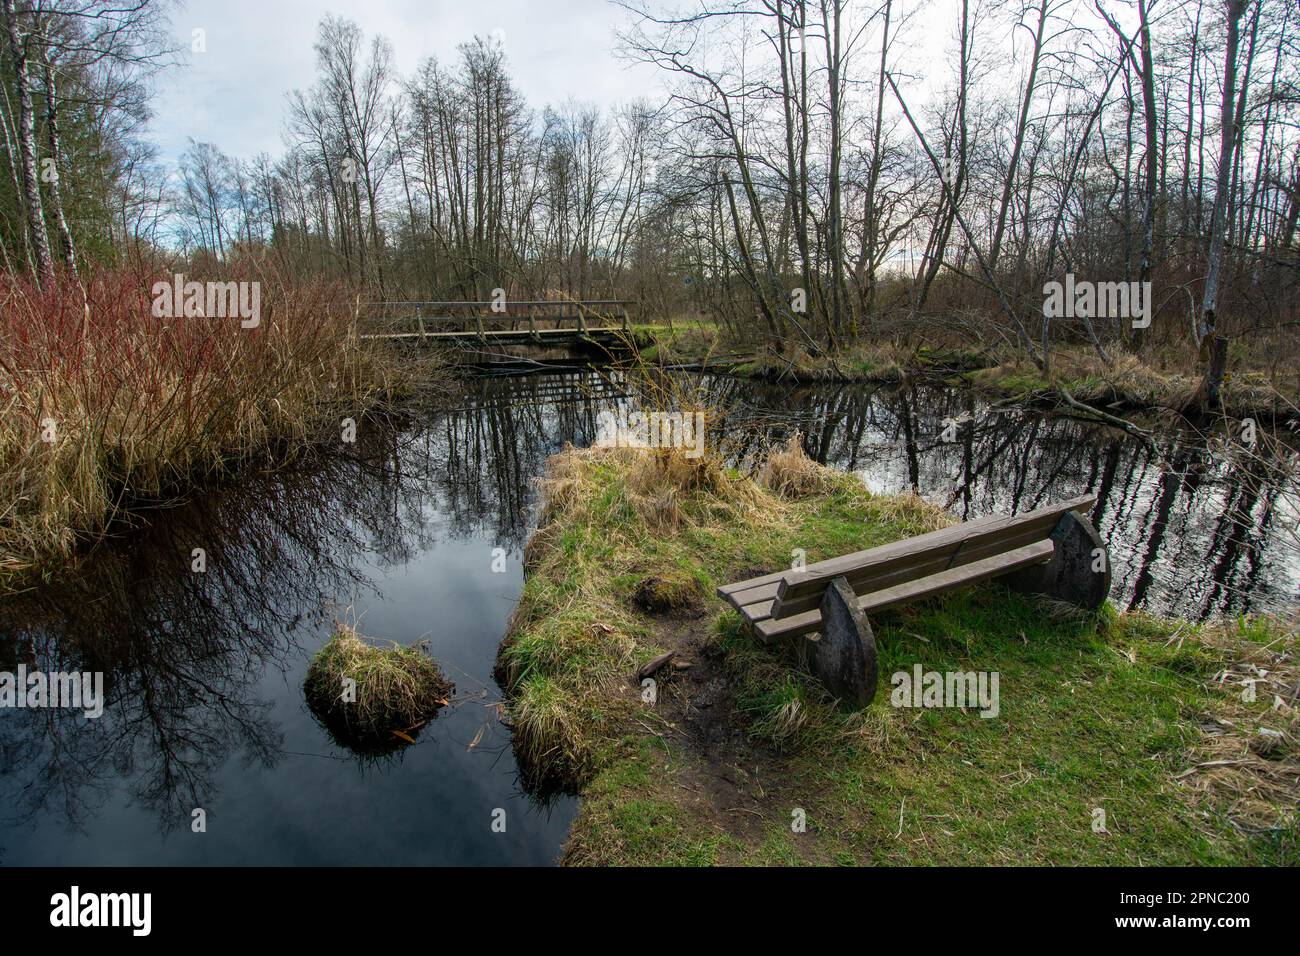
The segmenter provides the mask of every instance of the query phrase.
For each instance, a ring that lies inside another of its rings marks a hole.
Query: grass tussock
[[[313,658],[304,683],[304,694],[313,712],[341,743],[361,753],[396,749],[411,741],[421,726],[436,715],[454,689],[422,644],[406,647],[399,645],[379,646],[360,636],[352,625],[339,625],[333,637]],[[350,681],[354,683],[355,700],[346,699]]]
[[[814,355],[803,345],[796,343],[784,344],[779,350],[767,349],[756,354],[752,360],[737,367],[736,372],[750,377],[808,382],[856,382],[895,383],[901,381],[909,369],[918,369],[925,364],[915,351],[890,341],[873,343],[856,343],[839,352]]]
[[[100,272],[86,278],[85,296],[68,280],[41,291],[24,278],[0,278],[0,590],[68,559],[81,542],[100,534],[132,502],[177,497],[201,477],[226,474],[246,463],[276,457],[322,435],[339,438],[344,416],[355,418],[405,385],[384,353],[355,337],[352,301],[341,287],[321,283],[292,287],[252,264],[235,267],[221,280],[261,282],[260,323],[244,329],[239,318],[158,317],[153,314],[152,284],[169,277],[130,271]]]
[[[800,498],[815,494],[827,493],[843,482],[845,476],[822,467],[805,454],[801,445],[802,436],[797,432],[790,437],[785,445],[776,447],[768,453],[759,470],[757,478],[759,484],[780,497],[787,498]]]
[[[705,597],[698,579],[679,571],[671,571],[665,573],[648,575],[637,584],[633,598],[637,607],[646,612],[653,614],[690,609],[698,606]]]
[[[862,486],[856,477],[819,464],[803,450],[801,433],[796,432],[783,444],[770,448],[757,467],[756,481],[759,486],[783,499],[800,499],[845,494],[851,497],[863,493]],[[954,520],[942,510],[911,491],[893,495],[871,497],[872,510],[886,525],[922,529],[928,532],[950,525]]]

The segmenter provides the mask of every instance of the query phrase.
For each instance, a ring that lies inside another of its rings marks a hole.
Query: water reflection
[[[487,387],[451,414],[415,418],[400,425],[366,424],[355,444],[199,498],[183,507],[156,512],[87,559],[83,573],[65,583],[12,597],[0,604],[0,668],[105,672],[106,709],[99,721],[70,710],[4,710],[0,715],[0,858],[7,863],[96,862],[552,862],[574,811],[571,802],[540,811],[520,793],[504,730],[496,719],[497,690],[490,677],[492,659],[521,581],[519,562],[527,510],[527,472],[564,440],[581,439],[571,407],[522,407]],[[300,693],[307,662],[346,605],[354,605],[365,632],[406,643],[433,637],[433,651],[464,690],[452,714],[378,772],[335,744],[311,717]],[[354,817],[377,788],[394,798],[384,810],[405,816],[405,837],[370,838]],[[490,812],[510,806],[512,839],[491,839]],[[195,807],[210,813],[210,830],[199,838],[189,827]],[[491,556],[498,546],[511,555],[504,574],[492,572]],[[330,790],[359,796],[354,806],[334,804]],[[205,551],[202,574],[190,568],[195,548]]]
[[[587,371],[473,380],[450,411],[411,410],[409,421],[363,425],[357,443],[156,513],[89,558],[77,579],[0,602],[0,669],[103,670],[108,700],[104,718],[88,722],[79,711],[0,710],[0,861],[14,863],[545,863],[554,861],[576,807],[567,797],[539,806],[518,778],[491,673],[495,652],[522,584],[522,550],[533,516],[532,478],[564,443],[591,444],[600,410],[639,401],[617,373]],[[1146,444],[1097,425],[984,404],[968,393],[933,389],[779,388],[737,379],[679,375],[673,385],[724,409],[729,452],[740,460],[798,428],[812,456],[858,473],[876,491],[914,490],[963,517],[1029,510],[1051,499],[1096,492],[1094,519],[1112,547],[1116,602],[1199,617],[1213,612],[1292,608],[1298,585],[1296,484],[1281,472],[1188,432],[1162,436],[1158,456]],[[333,616],[351,604],[364,633],[409,644],[424,638],[459,690],[451,708],[390,762],[368,767],[332,743],[301,700],[307,658],[328,638]],[[188,824],[196,806],[209,812],[209,832],[193,835]],[[507,834],[492,834],[489,821],[497,807],[508,812]],[[194,548],[206,550],[206,573],[190,571]],[[493,556],[507,555],[506,573],[493,572]]]
[[[101,671],[105,674],[106,716],[92,722],[71,711],[12,711],[0,718],[7,816],[12,824],[30,821],[37,813],[59,811],[75,826],[84,826],[117,778],[130,777],[132,799],[151,810],[165,830],[187,820],[209,791],[212,771],[235,753],[269,768],[276,763],[282,738],[266,717],[270,704],[252,694],[253,679],[272,663],[285,666],[296,631],[322,618],[321,593],[344,591],[357,580],[346,562],[361,542],[338,506],[342,489],[359,484],[360,463],[342,458],[303,465],[275,478],[255,478],[242,483],[239,492],[205,496],[186,507],[152,515],[148,526],[93,556],[81,576],[61,586],[22,595],[4,604],[0,667],[9,671],[21,661],[47,671]],[[205,571],[191,570],[195,548],[204,550]],[[385,482],[364,483],[372,501]]]
[[[853,387],[775,388],[733,379],[714,379],[702,387],[715,401],[732,409],[732,423],[747,422],[761,435],[782,437],[796,428],[803,430],[805,450],[816,459],[858,472],[871,489],[886,492],[913,490],[966,519],[996,512],[1017,513],[1075,494],[1096,493],[1098,501],[1092,518],[1109,544],[1115,572],[1112,599],[1121,606],[1140,607],[1197,618],[1225,612],[1293,611],[1300,586],[1300,549],[1295,530],[1298,517],[1295,450],[1283,448],[1278,463],[1226,442],[1223,435],[1201,435],[1189,429],[1157,433],[1156,449],[1117,430],[1072,418],[986,404],[968,391],[914,387],[876,390]]]

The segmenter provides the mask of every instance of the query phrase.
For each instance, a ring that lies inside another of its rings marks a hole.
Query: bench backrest
[[[801,571],[790,570],[782,573],[778,582],[771,618],[780,619],[817,609],[830,582],[842,576],[859,596],[1016,549],[1048,538],[1066,511],[1087,512],[1095,502],[1095,496],[1082,496],[1014,516],[992,516],[959,524],[922,535],[817,563]]]

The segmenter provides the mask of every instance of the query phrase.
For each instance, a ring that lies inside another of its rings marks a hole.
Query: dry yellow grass
[[[801,444],[801,434],[796,432],[782,445],[771,448],[757,471],[757,482],[763,487],[784,498],[802,498],[810,495],[826,493],[842,485],[844,478],[843,474],[820,465],[806,455]]]
[[[1179,777],[1180,781],[1199,796],[1201,807],[1215,806],[1242,828],[1255,832],[1293,830],[1300,822],[1300,647],[1295,626],[1280,629],[1263,644],[1242,639],[1239,623],[1227,621],[1205,626],[1196,636],[1197,642],[1219,655],[1225,664],[1213,682],[1217,704],[1202,722],[1203,737],[1192,756],[1192,766]]]
[[[1115,402],[1135,407],[1186,409],[1202,384],[1204,370],[1193,367],[1194,353],[1177,363],[1156,357],[1140,357],[1120,347],[1111,347],[1106,361],[1089,347],[1078,346],[1058,349],[1052,353],[1050,371],[1046,377],[1026,358],[1020,357],[974,373],[971,378],[978,386],[1019,397],[1067,386],[1076,400],[1102,406]],[[1259,368],[1242,368],[1243,362],[1231,362],[1222,391],[1223,407],[1230,412],[1255,412],[1296,413],[1296,402],[1286,394],[1287,382]]]

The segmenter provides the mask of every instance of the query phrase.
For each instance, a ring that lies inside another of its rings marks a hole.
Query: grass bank
[[[913,348],[890,342],[872,343],[860,342],[838,353],[811,357],[804,348],[790,348],[779,354],[755,348],[752,344],[732,342],[718,324],[705,320],[687,320],[668,325],[643,325],[634,328],[634,341],[641,359],[647,363],[671,366],[705,367],[743,377],[800,382],[850,382],[897,383],[907,374],[947,374],[959,370],[985,367],[988,361],[977,353],[954,349]]]
[[[1112,610],[1082,615],[1007,592],[993,583],[873,618],[880,649],[881,690],[873,704],[854,714],[838,710],[801,668],[791,649],[766,649],[712,593],[715,585],[788,564],[795,548],[812,561],[933,529],[950,519],[918,498],[872,496],[854,478],[814,465],[793,447],[773,457],[754,481],[708,460],[624,449],[564,450],[549,462],[541,523],[526,552],[527,583],[498,659],[498,675],[508,690],[518,758],[536,786],[566,784],[584,797],[564,855],[569,864],[1296,864],[1300,859],[1295,828],[1298,784],[1296,637],[1250,620],[1203,627]],[[919,664],[926,671],[998,671],[1001,712],[992,720],[958,709],[908,709],[891,706],[889,676]],[[671,650],[674,661],[657,672],[653,703],[632,677],[639,667]],[[1254,680],[1254,702],[1242,697]]]
[[[973,387],[990,398],[1058,406],[1063,388],[1079,401],[1121,411],[1184,410],[1201,385],[1203,370],[1194,366],[1195,354],[1187,348],[1154,347],[1140,356],[1112,346],[1105,360],[1084,343],[1054,347],[1048,372],[1042,372],[1025,356],[1010,348],[930,347],[902,340],[858,341],[835,353],[812,356],[806,349],[790,346],[778,353],[728,341],[718,325],[699,321],[638,327],[636,340],[642,360],[653,364],[703,366],[738,376],[783,381],[894,384],[909,378]],[[1288,417],[1300,413],[1300,372],[1273,357],[1236,350],[1222,392],[1222,410],[1232,416]]]
[[[42,291],[20,277],[0,280],[0,568],[0,593],[50,574],[139,503],[179,498],[201,481],[228,475],[252,462],[280,460],[313,441],[343,441],[343,418],[356,418],[390,399],[403,385],[403,375],[387,354],[354,336],[352,299],[343,287],[324,283],[291,285],[250,268],[221,278],[260,283],[260,317],[255,327],[244,327],[239,318],[161,317],[154,315],[151,288],[166,276],[123,271],[98,273],[87,280],[85,294],[68,280]]]
[[[1076,347],[1053,353],[1052,367],[1047,375],[1023,358],[1013,358],[972,371],[964,378],[984,394],[1031,403],[1059,403],[1062,387],[1082,402],[1116,410],[1185,409],[1200,387],[1202,374],[1171,359],[1165,360],[1158,355],[1140,358],[1126,351],[1112,350],[1105,361],[1090,348]],[[1286,418],[1299,412],[1300,379],[1293,369],[1244,369],[1244,362],[1226,376],[1221,395],[1223,412],[1234,416],[1259,415]]]

